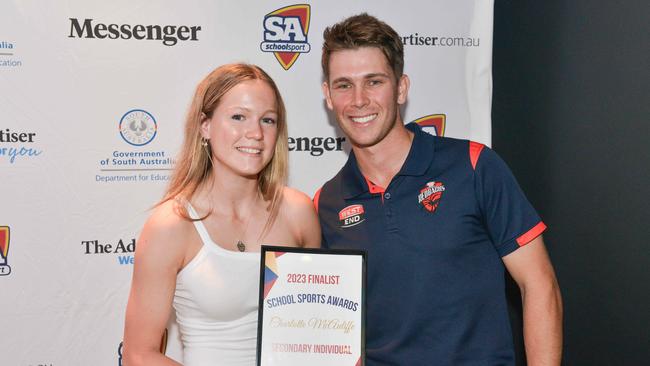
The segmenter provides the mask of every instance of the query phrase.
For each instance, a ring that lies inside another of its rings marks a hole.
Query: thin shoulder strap
[[[198,220],[200,217],[192,206],[188,201],[186,204],[189,216],[193,219],[193,223],[204,245],[212,241],[208,233],[206,228],[203,223],[202,220]]]

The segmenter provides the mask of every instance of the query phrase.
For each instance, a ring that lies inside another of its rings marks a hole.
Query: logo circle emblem
[[[120,120],[119,127],[120,134],[125,141],[130,144],[136,146],[142,146],[151,142],[155,137],[157,133],[157,124],[153,115],[146,111],[141,109],[134,109],[125,113]]]

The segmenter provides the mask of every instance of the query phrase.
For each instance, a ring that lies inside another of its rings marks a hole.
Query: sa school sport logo
[[[341,228],[348,228],[359,224],[365,221],[365,212],[364,207],[360,204],[354,204],[346,207],[339,212],[339,220],[341,224]]]
[[[8,264],[8,260],[7,260],[10,241],[10,228],[7,226],[0,226],[0,276],[9,275],[11,272],[11,268]]]
[[[446,114],[431,114],[414,120],[415,123],[419,124],[423,131],[427,132],[435,136],[444,136],[446,124]]]
[[[430,181],[426,184],[424,188],[421,189],[418,195],[418,203],[422,205],[427,212],[433,213],[437,208],[440,202],[442,195],[445,190],[445,185],[441,182]]]
[[[273,52],[275,57],[285,70],[291,68],[301,53],[306,53],[310,52],[310,47],[307,36],[309,28],[310,18],[310,5],[306,4],[296,4],[272,11],[264,17],[263,25],[264,29],[263,37],[263,41],[260,46],[262,52]]]

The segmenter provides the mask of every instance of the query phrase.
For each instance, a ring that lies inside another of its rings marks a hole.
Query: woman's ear
[[[201,136],[205,139],[209,139],[210,133],[211,119],[207,117],[208,116],[203,113],[201,113],[202,120],[201,123]]]

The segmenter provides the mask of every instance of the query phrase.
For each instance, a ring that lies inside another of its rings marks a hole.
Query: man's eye
[[[348,89],[350,88],[350,84],[342,83],[341,84],[337,84],[335,87],[335,89]]]
[[[232,116],[231,119],[235,120],[240,121],[244,120],[245,117],[243,115],[239,114],[236,114]]]
[[[382,84],[382,81],[380,80],[370,80],[369,83],[369,85],[373,86]]]

